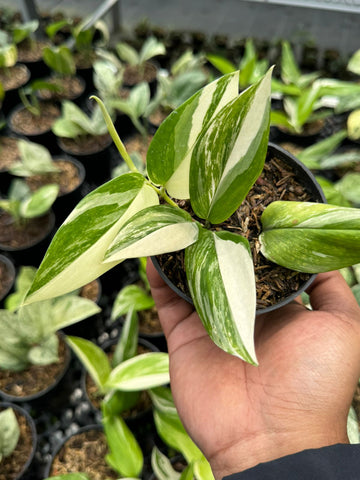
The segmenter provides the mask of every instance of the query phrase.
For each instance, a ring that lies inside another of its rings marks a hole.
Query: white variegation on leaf
[[[168,457],[164,454],[154,445],[151,455],[151,463],[152,469],[155,475],[158,480],[180,480],[180,472],[175,471]]]
[[[266,258],[278,264],[294,270],[309,273],[316,273],[334,270],[353,265],[360,261],[360,210],[356,208],[349,208],[332,205],[306,202],[284,202],[280,201],[271,203],[265,210],[261,218],[263,230],[259,238],[261,245],[261,251]]]
[[[111,371],[111,368],[109,360],[105,352],[99,347],[88,340],[79,337],[67,336],[66,341],[82,363],[94,382],[101,392],[103,392],[105,383]]]
[[[193,222],[191,216],[186,212],[170,205],[158,205],[141,210],[135,215],[124,225],[119,233],[107,250],[105,256],[105,262],[109,262],[120,261],[126,258],[135,258],[156,255],[183,249],[196,241],[198,234],[198,226],[196,222]]]
[[[207,331],[215,344],[227,352],[239,357],[252,364],[257,364],[254,343],[254,329],[256,306],[256,291],[254,269],[249,244],[245,238],[239,235],[224,231],[216,232],[200,229],[198,241],[185,250],[185,265],[188,283],[192,298],[197,311]]]
[[[254,85],[245,91],[237,98],[231,101],[216,115],[212,119],[200,136],[193,149],[190,165],[190,198],[192,207],[195,213],[201,218],[209,220],[213,224],[221,223],[231,216],[242,202],[263,168],[267,151],[270,122],[270,100],[272,67],[265,76]]]
[[[123,362],[113,369],[110,374],[106,383],[106,389],[116,389],[124,391],[137,391],[152,388],[169,383],[169,361],[168,354],[164,352],[150,352],[142,354],[136,356]]]
[[[191,154],[195,144],[201,132],[211,120],[225,105],[238,96],[239,80],[239,72],[234,72],[211,83],[199,91],[177,109],[171,113],[158,129],[149,147],[147,154],[147,169],[149,177],[154,184],[165,186],[170,195],[179,199],[189,199],[189,174]]]
[[[68,217],[55,235],[37,272],[36,276],[27,296],[26,304],[60,295],[79,288],[97,278],[105,272],[115,266],[119,261],[103,263],[103,259],[106,251],[118,233],[122,225],[137,212],[149,206],[159,204],[159,199],[155,191],[147,184],[146,180],[142,175],[135,173],[129,173],[113,179],[90,193],[82,200]]]

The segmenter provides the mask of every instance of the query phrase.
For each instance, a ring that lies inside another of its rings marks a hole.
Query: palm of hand
[[[178,410],[185,427],[211,463],[215,477],[220,478],[224,473],[232,473],[234,454],[240,467],[247,468],[257,463],[259,458],[264,461],[303,449],[347,441],[346,432],[346,420],[356,383],[360,375],[360,311],[352,297],[348,295],[347,286],[339,274],[320,274],[312,287],[314,311],[309,311],[300,304],[293,303],[273,313],[258,317],[256,328],[256,348],[259,366],[254,367],[222,351],[211,342],[198,317],[189,305],[183,302],[159,282],[152,283],[159,312],[167,338],[170,358],[171,387]],[[253,459],[251,452],[258,450]],[[280,454],[274,457],[274,450]]]

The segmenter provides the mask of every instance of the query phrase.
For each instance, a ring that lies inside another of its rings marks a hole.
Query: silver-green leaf
[[[220,223],[230,217],[242,202],[255,181],[262,171],[267,151],[270,117],[271,76],[272,67],[265,76],[254,85],[246,90],[237,98],[229,103],[215,116],[197,141],[192,153],[190,167],[190,199],[193,210],[199,217],[208,220],[214,224]]]
[[[333,205],[304,202],[289,202],[281,201],[271,203],[265,210],[261,218],[263,230],[259,238],[261,245],[261,251],[266,258],[278,264],[297,271],[312,273],[318,273],[338,269],[360,263],[360,209],[340,207]]]
[[[256,293],[254,269],[249,245],[246,239],[239,235],[228,232],[213,232],[203,229],[199,233],[199,240],[185,250],[185,263],[187,278],[192,298],[197,311],[207,331],[215,344],[227,352],[239,357],[252,364],[257,364],[254,343],[254,329],[256,305]]]

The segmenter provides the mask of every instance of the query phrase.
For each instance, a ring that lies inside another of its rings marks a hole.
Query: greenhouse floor
[[[172,1],[166,0],[120,0],[120,7],[121,25],[123,29],[129,30],[146,18],[151,24],[177,30],[203,31],[209,35],[221,33],[236,38],[254,37],[266,40],[275,40],[279,38],[285,38],[296,43],[302,43],[306,40],[313,42],[321,49],[331,48],[345,54],[351,53],[359,48],[360,13],[304,7],[296,7],[256,1],[222,0],[211,0],[196,2],[192,0]],[[58,11],[66,12],[70,15],[80,15],[84,17],[93,13],[103,2],[95,0],[35,0],[39,10],[52,13]],[[19,0],[1,0],[1,6],[22,9],[23,1]],[[106,15],[107,22],[111,22],[111,15]]]

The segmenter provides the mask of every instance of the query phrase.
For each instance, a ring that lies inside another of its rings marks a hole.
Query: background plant
[[[16,448],[20,435],[20,428],[15,414],[13,409],[9,407],[0,412],[0,466],[3,458],[10,456]]]

